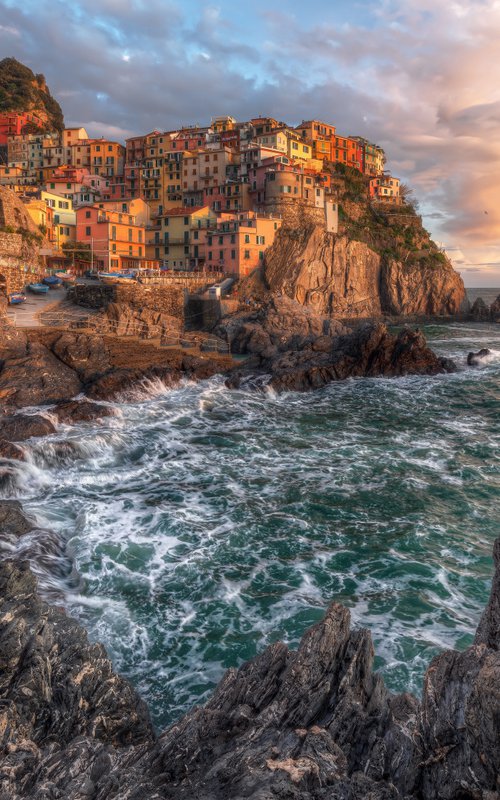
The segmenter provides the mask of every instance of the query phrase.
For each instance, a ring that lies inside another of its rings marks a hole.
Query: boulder
[[[470,366],[476,366],[481,364],[490,354],[491,356],[491,351],[487,348],[483,348],[477,352],[469,352],[467,358],[467,364]]]
[[[7,392],[6,403],[9,407],[18,408],[51,404],[63,400],[70,399],[81,392],[82,385],[75,371],[64,364],[44,345],[36,341],[23,343],[16,339],[13,347],[5,351],[0,367],[0,393]]]
[[[60,361],[76,372],[83,383],[89,382],[110,369],[111,365],[109,350],[102,336],[95,335],[64,333],[52,345],[51,349]]]
[[[500,322],[500,293],[490,307],[490,317],[493,322]]]
[[[114,408],[85,400],[83,401],[71,401],[64,403],[60,403],[50,409],[50,413],[56,416],[59,422],[69,424],[73,424],[90,421],[100,418],[114,415]]]
[[[25,456],[24,452],[22,448],[4,439],[0,439],[0,458],[12,460],[25,460]]]
[[[0,419],[0,438],[12,441],[24,441],[32,437],[36,437],[43,436],[54,433],[56,429],[51,421],[46,417],[39,415],[16,414],[16,415],[7,417]]]

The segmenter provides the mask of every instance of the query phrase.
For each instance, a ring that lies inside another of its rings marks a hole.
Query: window
[[[198,230],[195,230],[193,233],[193,237],[196,241],[199,237],[199,233]]]
[[[249,234],[245,234],[245,238],[244,239],[245,243],[250,243],[250,236]]]
[[[140,230],[138,232],[138,242],[141,243],[142,243],[143,239],[143,232],[144,231]]]
[[[249,250],[245,250],[244,253],[244,258],[246,259],[250,259],[250,252]]]
[[[234,260],[236,259],[236,250],[232,249],[234,250],[231,250],[231,259]]]
[[[221,250],[219,252],[219,257],[220,261],[223,261],[224,259],[224,252],[225,251]]]
[[[185,255],[189,255],[189,247],[190,246],[186,245],[184,247],[184,253]]]
[[[85,235],[87,236],[91,236],[91,227],[89,226],[87,226],[85,230]]]
[[[256,236],[256,244],[265,244],[265,237],[263,236],[258,236],[260,235]]]
[[[189,225],[189,217],[184,217],[184,225]]]
[[[212,258],[212,251],[209,251],[208,254],[208,260],[210,260],[211,262]]]
[[[112,246],[112,252],[115,253],[116,253],[116,243],[113,243]]]
[[[133,254],[133,249],[132,245],[129,245],[129,256],[132,256]]]
[[[263,260],[264,255],[263,251],[259,251],[259,260]]]
[[[90,218],[91,217],[91,213],[90,211],[86,211],[85,216],[86,218]]]
[[[128,231],[128,240],[129,242],[133,241],[133,233],[132,229],[129,228]]]
[[[117,240],[116,239],[116,226],[112,226],[111,231],[111,239]]]

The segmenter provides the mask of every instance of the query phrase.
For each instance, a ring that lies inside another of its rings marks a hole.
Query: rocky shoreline
[[[16,501],[1,501],[0,506],[0,540],[3,558],[0,562],[0,796],[9,800],[59,798],[67,800],[147,799],[292,798],[311,800],[370,798],[374,800],[451,800],[461,798],[492,800],[500,796],[500,538],[494,545],[495,571],[490,599],[479,623],[473,645],[463,652],[446,651],[433,660],[427,671],[421,701],[409,694],[392,695],[372,668],[374,655],[370,634],[364,629],[352,630],[348,610],[334,602],[322,621],[306,632],[296,653],[278,642],[239,669],[229,669],[205,706],[193,709],[158,737],[153,730],[146,707],[130,684],[115,673],[102,645],[89,643],[85,631],[61,610],[42,601],[30,563],[13,556],[15,548],[29,560],[30,548],[23,550],[22,540],[51,542],[50,532],[40,531]],[[61,563],[60,555],[48,562],[48,570]]]

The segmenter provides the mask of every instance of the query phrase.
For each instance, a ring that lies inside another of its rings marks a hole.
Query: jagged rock
[[[491,355],[491,351],[487,348],[483,348],[476,353],[470,351],[467,357],[467,364],[470,366],[476,366],[482,363],[487,356]]]
[[[425,338],[421,332],[403,329],[397,336],[389,333],[386,326],[380,323],[374,324],[370,323],[361,326],[355,331],[332,340],[322,337],[298,348],[261,359],[259,370],[264,375],[272,375],[265,384],[278,391],[304,391],[319,388],[334,380],[342,380],[349,377],[372,376],[383,376],[390,377],[420,374],[433,375],[456,370],[455,364],[449,359],[439,358],[427,345]],[[237,387],[249,371],[244,369],[233,373],[228,379],[228,386]]]
[[[480,322],[486,322],[490,321],[490,311],[481,296],[474,301],[470,311],[470,316],[473,321]]]
[[[0,437],[4,439],[15,441],[24,441],[32,437],[43,436],[54,433],[56,429],[51,421],[46,417],[39,415],[34,415],[16,414],[16,415],[4,418],[0,420]]]

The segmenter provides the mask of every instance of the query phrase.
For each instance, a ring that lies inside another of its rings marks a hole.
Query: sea
[[[228,667],[236,667],[279,639],[295,648],[307,627],[320,620],[331,601],[349,607],[353,625],[369,628],[375,645],[375,665],[391,690],[421,692],[424,673],[431,659],[447,648],[465,649],[470,643],[491,588],[493,540],[499,535],[500,467],[500,325],[453,323],[425,325],[428,342],[439,354],[456,359],[458,373],[433,377],[351,379],[308,394],[227,390],[221,377],[168,389],[162,382],[142,383],[131,402],[118,404],[118,414],[96,423],[60,428],[55,436],[30,442],[28,463],[13,464],[11,478],[2,484],[2,495],[19,499],[42,527],[53,529],[73,560],[74,572],[51,570],[41,575],[42,591],[57,593],[57,602],[85,626],[91,639],[104,643],[116,669],[129,679],[148,703],[158,730],[177,719],[194,704],[203,703]],[[468,351],[489,347],[492,355],[477,369],[465,366]]]

